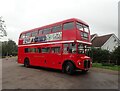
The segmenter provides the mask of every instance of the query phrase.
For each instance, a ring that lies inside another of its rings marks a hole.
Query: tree
[[[0,19],[0,37],[8,36],[7,35],[6,28],[5,21],[1,19],[3,18],[1,16]]]
[[[111,56],[111,60],[115,60],[113,61],[119,65],[120,65],[120,46],[119,46],[112,52]]]
[[[17,54],[17,46],[15,42],[9,39],[9,41],[6,41],[2,43],[2,54],[3,58],[5,56],[10,56],[11,55],[16,56]]]

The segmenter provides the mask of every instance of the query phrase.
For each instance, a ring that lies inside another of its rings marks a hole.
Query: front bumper
[[[77,64],[77,69],[84,70],[89,70],[89,69],[92,65],[92,64],[91,60],[85,60]],[[80,64],[80,65],[79,66],[79,64]]]

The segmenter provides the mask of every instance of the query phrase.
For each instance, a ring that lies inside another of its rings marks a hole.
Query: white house
[[[93,34],[92,36],[91,34],[91,39],[92,45],[93,47],[98,48],[109,50],[111,53],[114,49],[115,51],[116,46],[117,48],[118,46],[120,42],[120,41],[116,36],[115,34],[111,34],[100,36],[96,35],[98,34]]]

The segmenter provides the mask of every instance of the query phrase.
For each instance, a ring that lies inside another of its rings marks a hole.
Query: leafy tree
[[[17,46],[15,42],[9,39],[9,41],[6,41],[2,43],[2,54],[3,58],[5,56],[10,56],[11,55],[16,56],[17,54]]]
[[[8,36],[7,35],[5,22],[2,18],[1,16],[0,18],[0,37]]]
[[[3,58],[5,56],[7,56],[7,41],[6,41],[2,43],[2,54]]]
[[[113,60],[116,64],[120,65],[120,46],[119,46],[112,52],[111,56],[111,60]]]
[[[8,53],[9,57],[11,54],[12,56],[14,52],[17,52],[17,46],[15,42],[11,40],[9,40],[7,46]]]

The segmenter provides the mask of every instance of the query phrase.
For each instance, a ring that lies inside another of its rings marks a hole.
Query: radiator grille
[[[90,61],[89,60],[85,60],[84,63],[84,68],[90,68]]]

